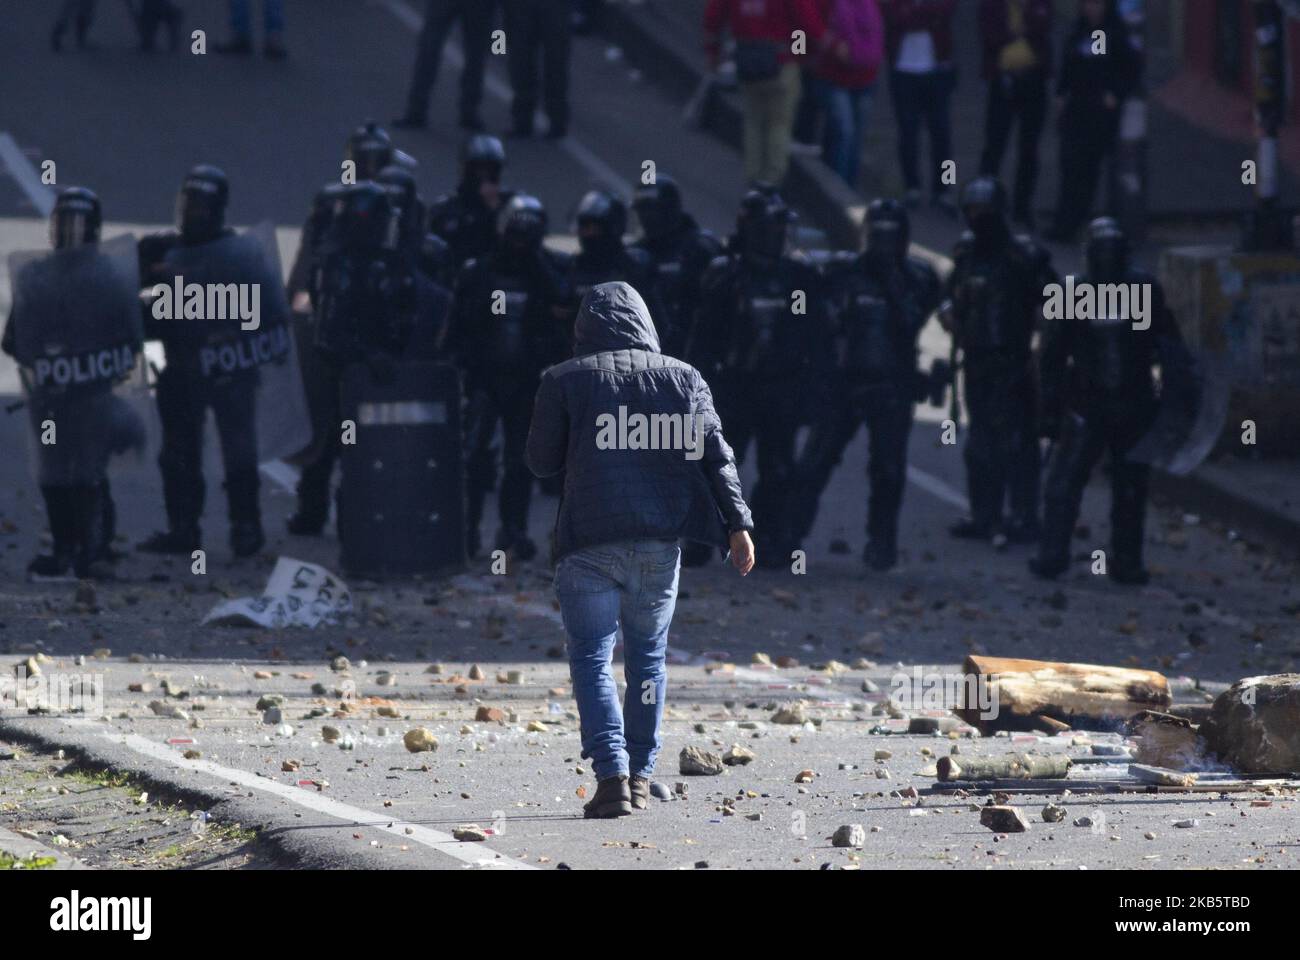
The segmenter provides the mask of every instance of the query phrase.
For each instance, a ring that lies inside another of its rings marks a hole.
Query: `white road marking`
[[[0,131],[0,163],[7,169],[11,176],[42,217],[47,217],[53,208],[55,201],[55,192],[42,182],[39,173],[9,133]]]
[[[136,734],[120,733],[95,721],[82,718],[68,718],[64,723],[127,747],[135,752],[186,770],[196,770],[227,783],[234,782],[249,789],[271,794],[310,810],[353,824],[390,833],[406,842],[416,842],[452,858],[474,866],[510,869],[537,869],[530,864],[499,853],[481,842],[462,842],[445,833],[336,800],[314,791],[258,776],[248,771],[222,766],[207,760],[186,760],[174,749]]]
[[[634,191],[630,182],[583,144],[570,135],[556,143],[566,153],[598,183],[616,192],[629,199]],[[417,34],[423,27],[423,17],[405,0],[373,0],[388,11],[404,26]],[[485,78],[485,87],[489,94],[507,104],[513,99],[509,85],[489,72]],[[463,69],[464,61],[460,46],[449,44],[444,51],[444,60],[450,63],[454,69]],[[539,110],[535,116],[539,122],[545,119]]]
[[[969,502],[966,496],[943,480],[913,465],[909,464],[907,468],[907,478],[915,485],[941,500],[963,510],[969,510]]]

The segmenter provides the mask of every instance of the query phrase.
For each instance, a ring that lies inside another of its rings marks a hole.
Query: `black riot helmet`
[[[390,164],[382,169],[376,177],[374,181],[388,190],[401,235],[408,239],[421,235],[425,218],[425,208],[418,194],[418,186],[414,175],[408,168],[394,164]]]
[[[1123,278],[1128,271],[1128,244],[1127,237],[1117,221],[1111,217],[1099,217],[1090,223],[1087,230],[1084,251],[1088,275],[1091,280],[1099,282],[1114,282]]]
[[[463,143],[461,153],[462,186],[476,188],[483,182],[499,183],[501,178],[506,159],[504,147],[500,139],[494,136],[480,133],[470,137]]]
[[[736,240],[743,256],[774,260],[779,259],[785,252],[788,241],[790,227],[796,217],[778,192],[770,188],[755,188],[748,192],[742,200],[737,219]]]
[[[372,181],[364,181],[350,187],[344,196],[332,227],[336,231],[342,245],[354,251],[364,253],[378,251],[390,242],[394,223],[395,211],[388,188]]]
[[[968,182],[962,191],[959,205],[967,224],[978,240],[988,239],[1007,232],[1006,217],[1007,200],[1005,188],[995,177],[982,175]]]
[[[99,242],[102,223],[102,210],[98,196],[90,189],[79,187],[68,187],[59,193],[49,219],[49,235],[51,246],[56,249],[64,249]]]
[[[871,255],[900,260],[906,257],[910,242],[910,219],[905,205],[897,200],[888,198],[879,198],[872,201],[867,208],[864,224],[865,249]]]
[[[579,203],[576,213],[577,230],[580,247],[584,253],[605,253],[622,246],[622,238],[627,226],[627,208],[623,200],[606,191],[594,190],[585,194]]]
[[[672,176],[658,174],[654,183],[641,186],[634,196],[633,207],[647,239],[654,240],[672,233],[681,223],[683,216],[683,203],[679,186]]]
[[[354,130],[348,139],[344,158],[355,163],[355,176],[357,181],[373,180],[382,169],[394,162],[395,152],[390,135],[374,121],[368,121],[363,125]]]
[[[536,197],[521,193],[513,196],[502,213],[499,222],[502,249],[509,254],[518,256],[535,253],[540,247],[548,229],[548,217],[544,206]]]
[[[184,242],[193,244],[211,241],[221,234],[225,226],[225,214],[229,196],[229,187],[227,177],[221,169],[211,165],[197,165],[190,170],[183,181],[177,196],[176,209],[177,228]]]

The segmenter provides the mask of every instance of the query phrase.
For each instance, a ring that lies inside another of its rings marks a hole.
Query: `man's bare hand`
[[[740,530],[732,533],[729,538],[730,558],[733,566],[742,576],[746,575],[753,569],[755,561],[755,548],[748,531]]]

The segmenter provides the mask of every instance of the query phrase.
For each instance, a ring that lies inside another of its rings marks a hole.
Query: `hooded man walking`
[[[753,568],[752,518],[742,494],[732,449],[726,444],[707,383],[694,367],[660,353],[658,335],[642,297],[626,282],[597,284],[582,300],[574,327],[575,357],[543,372],[525,452],[529,468],[540,478],[564,472],[564,486],[554,534],[555,586],[568,639],[572,681],[581,719],[582,756],[591,759],[599,787],[584,809],[588,818],[618,817],[646,807],[657,753],[666,685],[665,651],[677,593],[681,537],[729,549],[732,564],[743,576]],[[610,662],[620,626],[624,636],[626,695],[621,711]]]

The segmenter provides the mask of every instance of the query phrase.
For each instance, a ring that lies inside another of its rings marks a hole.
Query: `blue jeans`
[[[666,653],[668,633],[675,606],[678,582],[680,550],[676,541],[630,540],[587,548],[564,556],[556,566],[555,586],[569,643],[571,677],[580,716],[582,756],[590,759],[597,781],[620,775],[651,776],[661,744],[660,727],[666,688]],[[619,627],[623,628],[626,697],[621,710],[611,664]]]
[[[856,189],[860,177],[861,155],[872,91],[870,87],[851,89],[834,85],[824,80],[817,79],[818,96],[825,119],[825,126],[823,138],[823,161],[847,183]]]
[[[230,0],[231,31],[235,38],[252,37],[252,0]],[[266,34],[278,34],[283,32],[284,26],[283,0],[262,0],[264,30]]]

